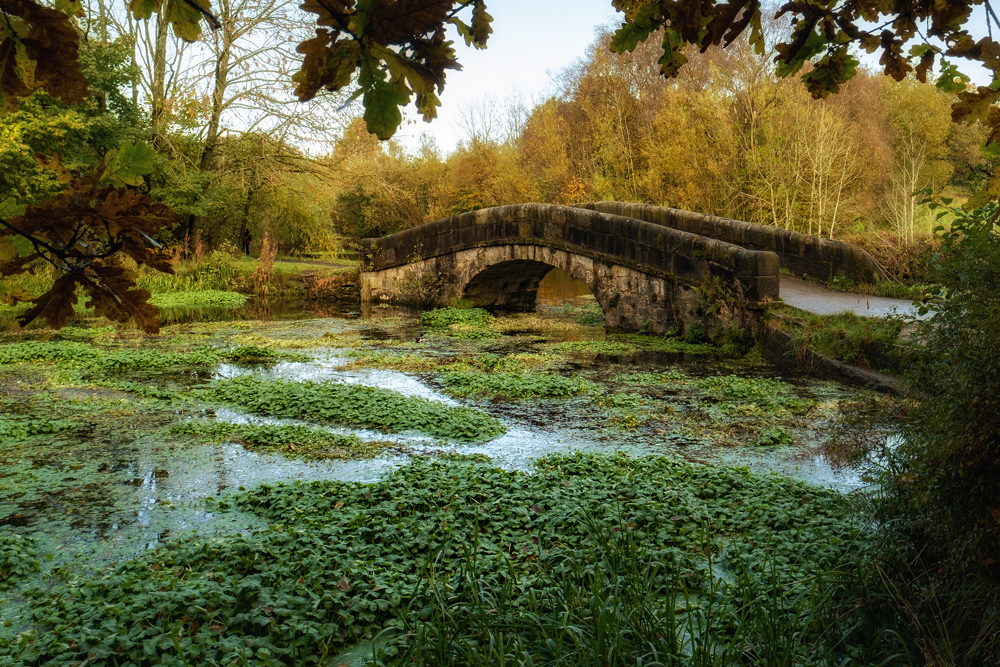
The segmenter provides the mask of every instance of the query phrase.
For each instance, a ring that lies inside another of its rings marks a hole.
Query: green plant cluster
[[[213,421],[188,421],[173,425],[170,430],[171,435],[188,435],[217,442],[230,441],[238,443],[249,449],[259,449],[308,460],[370,458],[384,448],[384,444],[365,441],[353,434],[349,435],[334,433],[324,429],[300,425],[242,424]]]
[[[70,420],[58,419],[26,419],[9,416],[0,416],[0,441],[24,438],[39,435],[52,434],[76,428],[79,424]]]
[[[746,378],[735,375],[717,375],[696,380],[697,387],[708,394],[739,404],[755,404],[770,412],[785,410],[796,412],[805,410],[812,406],[812,401],[796,396],[792,386],[779,380],[755,377]]]
[[[604,311],[598,303],[576,306],[568,304],[564,304],[561,308],[562,315],[569,318],[582,325],[589,326],[596,326],[604,324]]]
[[[596,389],[596,385],[581,378],[550,373],[487,373],[452,371],[440,374],[440,379],[450,393],[460,396],[476,396],[503,399],[519,399],[547,397],[568,397],[591,392]]]
[[[899,342],[899,336],[906,323],[902,318],[872,318],[859,316],[851,312],[832,315],[808,315],[800,328],[791,328],[790,333],[792,347],[797,350],[812,348],[821,354],[854,364],[877,368],[885,366],[890,357],[895,356],[895,349]]]
[[[175,400],[183,396],[179,392],[160,389],[156,387],[146,384],[123,380],[117,381],[91,380],[92,384],[98,386],[134,394],[142,397],[168,401]]]
[[[653,386],[673,382],[686,382],[690,377],[682,371],[676,369],[672,369],[668,371],[660,373],[650,373],[646,372],[617,375],[611,380],[614,382],[635,385]]]
[[[630,354],[640,349],[634,344],[623,342],[594,340],[592,341],[569,341],[555,344],[547,347],[546,351],[559,354],[572,353],[617,356]]]
[[[493,318],[485,309],[479,308],[462,309],[450,307],[435,309],[421,313],[421,322],[426,328],[436,330],[447,329],[453,325],[458,324],[480,326],[484,327],[490,323]]]
[[[140,369],[157,369],[175,366],[188,366],[211,365],[219,362],[219,356],[212,350],[204,349],[187,352],[160,352],[155,350],[109,349],[74,341],[27,341],[0,346],[0,364],[47,362],[59,362],[63,366],[91,371],[122,371]]]
[[[637,408],[647,403],[648,399],[640,394],[634,393],[610,393],[600,397],[596,402],[603,407],[610,408]]]
[[[821,623],[837,617],[840,589],[823,574],[840,566],[863,538],[838,494],[787,480],[661,458],[630,459],[624,456],[574,455],[541,459],[531,475],[473,462],[413,462],[373,485],[328,481],[259,487],[216,502],[212,508],[251,511],[268,522],[265,529],[225,536],[180,538],[138,559],[116,565],[101,576],[80,580],[68,573],[50,589],[28,589],[23,632],[0,635],[0,664],[63,665],[81,661],[91,665],[325,665],[345,646],[372,637],[388,626],[406,630],[380,658],[390,664],[408,664],[413,640],[434,639],[450,653],[484,639],[467,622],[477,593],[502,603],[478,610],[536,657],[547,654],[541,628],[558,632],[560,616],[575,620],[568,632],[578,637],[558,664],[633,664],[638,653],[617,653],[629,645],[678,648],[657,664],[683,664],[684,626],[696,631],[697,644],[712,652],[731,645],[755,654],[788,648],[788,660],[769,664],[839,664],[846,654],[842,633]],[[670,615],[681,620],[672,637],[652,632],[669,626],[642,622]],[[492,661],[456,662],[444,654],[417,664],[497,664]],[[742,582],[742,588],[725,584],[727,570]],[[808,598],[824,591],[809,618]],[[446,606],[457,618],[441,617]]]
[[[307,361],[311,359],[308,355],[292,352],[282,351],[267,347],[262,347],[254,345],[241,345],[234,348],[220,351],[220,356],[226,360],[245,363],[258,363],[266,361]]]
[[[251,345],[243,345],[232,349],[219,351],[211,348],[201,348],[186,352],[165,352],[149,349],[114,349],[73,341],[27,341],[0,346],[0,364],[48,362],[59,362],[62,366],[93,372],[118,372],[145,369],[161,369],[177,366],[208,366],[216,364],[223,359],[240,362],[255,362],[285,360],[300,361],[309,359],[307,355]]]
[[[762,430],[754,442],[754,446],[759,447],[775,447],[788,445],[794,443],[794,436],[787,428],[777,425]]]
[[[248,297],[244,294],[236,292],[213,290],[206,290],[202,291],[183,291],[154,294],[149,301],[160,308],[174,308],[178,307],[193,308],[207,307],[228,308],[239,308],[244,305]]]
[[[10,588],[17,582],[33,574],[41,571],[38,552],[33,538],[12,533],[0,533],[0,590],[6,590]]]
[[[454,407],[419,397],[408,397],[394,391],[355,384],[342,384],[307,382],[265,381],[247,375],[234,378],[216,381],[205,393],[207,397],[236,405],[258,414],[309,419],[325,422],[364,426],[390,431],[417,431],[437,437],[467,441],[479,441],[491,439],[504,433],[505,429],[499,421],[479,411],[465,407]]]

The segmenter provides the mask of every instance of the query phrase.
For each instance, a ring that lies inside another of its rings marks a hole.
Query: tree
[[[484,0],[306,0],[301,8],[316,16],[316,36],[300,43],[296,50],[305,57],[293,79],[299,100],[309,101],[322,91],[354,90],[353,98],[361,98],[368,130],[383,139],[391,136],[403,121],[400,107],[413,103],[426,121],[435,117],[447,70],[460,67],[446,29],[453,27],[469,46],[484,48],[492,28]],[[968,79],[953,62],[959,58],[983,64],[1000,82],[1000,45],[989,36],[975,41],[966,28],[976,4],[986,4],[988,25],[1000,27],[1000,22],[989,3],[975,0],[916,0],[903,6],[889,3],[874,6],[864,0],[819,4],[803,0],[792,0],[779,9],[777,16],[791,15],[795,27],[775,49],[778,76],[796,75],[807,62],[813,65],[801,78],[815,98],[835,93],[855,74],[859,63],[850,50],[856,46],[878,55],[885,72],[899,81],[912,72],[922,83],[939,60],[938,87],[957,96],[952,108],[952,121],[987,125],[989,144],[1000,142],[1000,85],[964,90]],[[56,0],[56,10],[29,0],[0,0],[0,109],[16,111],[22,98],[39,88],[68,105],[83,102],[89,90],[79,62],[80,35],[71,17],[83,15],[81,1]],[[653,34],[663,34],[660,74],[674,78],[688,60],[687,51],[693,47],[703,52],[714,46],[728,46],[749,28],[751,44],[758,50],[766,48],[759,1],[613,0],[612,5],[624,14],[623,24],[611,39],[611,50],[630,53]],[[130,0],[132,17],[143,20],[158,14],[156,44],[165,38],[168,23],[178,38],[189,42],[199,38],[203,18],[217,29],[222,23],[210,10],[208,0]],[[103,280],[87,262],[108,261],[126,242],[112,235],[89,260],[67,262],[78,250],[48,244],[47,251],[59,267],[68,268],[89,287],[102,290]],[[3,230],[0,255],[10,256],[13,236],[38,244],[42,239],[0,218]],[[1000,196],[1000,173],[995,173],[987,186],[966,203],[972,209]],[[623,122],[616,129],[629,156],[635,153]],[[0,214],[8,218],[20,205],[6,201]],[[49,222],[65,229],[75,229],[72,219]],[[2,269],[24,270],[20,260]],[[903,48],[915,39],[917,43],[904,55]],[[104,168],[93,177],[103,179]],[[107,15],[101,1],[100,17]],[[941,40],[938,47],[927,39]]]

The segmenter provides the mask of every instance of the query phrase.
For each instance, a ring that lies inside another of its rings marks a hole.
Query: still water
[[[338,426],[329,429],[367,439],[401,443],[408,453],[385,455],[372,460],[307,462],[248,450],[234,443],[195,444],[168,434],[169,425],[193,418],[252,423],[300,422],[267,418],[190,399],[165,404],[113,391],[42,381],[51,408],[93,424],[89,428],[7,444],[0,451],[0,529],[36,536],[53,564],[92,567],[134,555],[190,531],[221,533],[253,529],[256,519],[238,512],[216,512],[214,502],[232,490],[267,483],[336,479],[371,482],[415,456],[433,456],[443,452],[485,455],[504,467],[529,469],[536,458],[561,451],[625,451],[635,455],[666,454],[712,464],[741,465],[847,491],[860,487],[857,477],[833,470],[820,452],[838,402],[858,394],[855,388],[787,373],[760,361],[748,362],[644,349],[616,353],[568,352],[561,372],[585,378],[633,408],[609,407],[592,396],[516,401],[456,398],[446,393],[434,372],[400,372],[377,367],[345,368],[360,350],[398,346],[415,354],[459,358],[481,354],[544,353],[560,342],[585,339],[611,340],[599,326],[569,333],[529,331],[481,342],[429,337],[413,312],[379,308],[367,321],[351,311],[314,310],[302,319],[302,309],[291,312],[271,304],[271,321],[242,321],[253,308],[229,313],[232,325],[218,324],[226,315],[185,317],[168,313],[164,337],[186,337],[221,348],[255,334],[273,342],[315,341],[299,350],[308,360],[260,364],[219,363],[213,368],[145,374],[141,381],[172,389],[201,386],[215,379],[251,374],[264,379],[305,380],[371,385],[444,403],[476,407],[501,420],[508,432],[494,440],[472,444]],[[778,448],[750,447],[742,434],[748,421],[719,411],[717,403],[672,390],[646,398],[620,377],[677,371],[694,380],[721,374],[780,379],[814,407],[806,418],[786,423],[796,443]],[[555,271],[539,289],[540,310],[595,303],[586,285]],[[20,371],[7,369],[6,382],[14,409],[21,409],[15,383],[39,382],[38,377],[13,377]],[[688,426],[696,418],[700,431]]]

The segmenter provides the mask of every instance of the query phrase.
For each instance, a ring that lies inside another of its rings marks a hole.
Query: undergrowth
[[[801,327],[788,327],[792,346],[798,355],[811,348],[824,355],[861,366],[879,369],[897,365],[894,348],[898,343],[900,334],[906,322],[900,318],[873,318],[863,317],[850,312],[831,315],[808,315]]]

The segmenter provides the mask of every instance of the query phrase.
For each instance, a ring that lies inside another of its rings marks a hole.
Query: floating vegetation
[[[8,533],[0,533],[0,590],[7,590],[17,581],[41,571],[39,555],[35,547],[35,540],[31,537]],[[0,639],[0,651],[3,647],[2,639]]]
[[[429,371],[437,369],[441,361],[435,358],[417,354],[407,353],[393,353],[378,351],[359,351],[351,353],[351,361],[345,364],[343,368],[351,369],[358,368],[378,368],[412,372]]]
[[[41,419],[21,418],[13,416],[0,416],[0,441],[25,438],[34,436],[52,434],[76,428],[80,425],[70,420],[60,419]]]
[[[660,373],[634,373],[618,375],[612,378],[612,382],[625,384],[649,386],[670,383],[685,382],[690,378],[683,372],[676,369],[672,369],[668,371]]]
[[[444,658],[501,629],[520,655],[545,656],[554,647],[581,661],[641,643],[675,664],[688,664],[684,654],[695,640],[712,657],[743,656],[747,645],[758,651],[786,651],[789,664],[843,664],[853,648],[843,640],[855,594],[828,579],[864,542],[864,535],[837,494],[777,477],[757,477],[744,470],[700,466],[670,459],[575,455],[540,459],[533,474],[508,471],[481,462],[413,462],[372,485],[332,481],[260,487],[209,503],[213,511],[248,510],[267,522],[266,528],[226,536],[177,538],[137,559],[116,565],[98,577],[53,582],[52,588],[29,596],[18,628],[0,632],[0,663],[113,665],[196,664],[322,664],[345,647],[373,637],[387,627],[403,630],[380,657],[386,664],[410,664],[413,651],[439,644]],[[573,642],[546,649],[545,638],[560,630],[559,618],[571,620]],[[657,631],[645,635],[612,629],[639,620]],[[419,664],[443,664],[426,655]]]
[[[389,442],[371,442],[363,440],[357,436],[334,433],[321,428],[300,425],[242,424],[214,421],[188,421],[173,425],[169,432],[173,435],[188,435],[216,442],[231,441],[242,445],[248,449],[258,449],[281,454],[288,457],[312,460],[370,458],[388,449],[399,449],[397,444]]]
[[[231,349],[220,351],[220,356],[230,361],[249,363],[257,363],[265,361],[307,361],[311,359],[308,355],[286,352],[267,347],[262,347],[254,345],[241,345]]]
[[[417,431],[441,438],[469,441],[489,440],[504,433],[506,428],[497,420],[473,408],[448,406],[442,403],[418,397],[409,397],[394,391],[360,385],[307,382],[267,381],[248,376],[215,381],[203,394],[208,398],[230,403],[257,414],[307,419],[331,423],[366,426],[389,431]]]
[[[753,444],[757,447],[774,447],[788,445],[794,443],[794,437],[790,431],[782,426],[778,425],[762,430]]]
[[[576,377],[569,377],[552,373],[534,373],[528,374],[506,373],[488,374],[484,373],[455,371],[443,373],[439,378],[450,393],[460,396],[475,396],[502,399],[523,399],[537,397],[569,397],[596,390],[596,385],[586,380]]]
[[[435,309],[421,313],[421,322],[424,327],[431,329],[447,329],[457,324],[485,326],[494,318],[484,309],[479,308],[464,309],[449,307]]]
[[[620,356],[630,354],[640,350],[637,345],[629,343],[601,340],[591,341],[571,341],[553,344],[545,347],[547,352],[562,354],[568,353],[573,354],[581,354],[615,356]]]
[[[440,367],[439,370],[443,372],[467,372],[472,371],[510,373],[521,373],[546,367],[552,364],[557,359],[553,355],[533,353],[523,353],[508,355],[492,353],[482,353],[475,356],[468,356]]]
[[[228,291],[207,290],[203,291],[195,291],[173,292],[154,294],[148,301],[161,308],[194,308],[205,307],[228,308],[238,308],[244,306],[248,298],[245,294]]]
[[[799,412],[809,409],[814,402],[795,396],[794,387],[781,381],[764,378],[745,378],[734,375],[718,375],[697,380],[697,386],[707,394],[726,399],[737,405],[754,404],[769,412],[784,410]],[[723,410],[732,410],[737,409],[729,404],[724,404]]]

